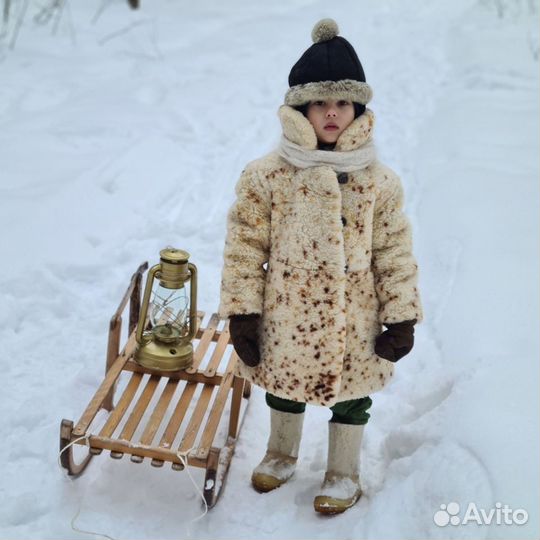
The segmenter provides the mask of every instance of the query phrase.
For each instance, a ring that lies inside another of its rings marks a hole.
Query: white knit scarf
[[[300,168],[305,168],[324,165],[330,167],[337,172],[352,172],[356,170],[366,168],[375,160],[376,154],[374,145],[372,141],[367,142],[358,148],[350,151],[336,151],[310,150],[292,142],[284,136],[282,136],[278,150],[280,156],[293,165]]]

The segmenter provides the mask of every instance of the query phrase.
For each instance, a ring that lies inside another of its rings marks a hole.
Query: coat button
[[[337,174],[337,176],[338,182],[341,184],[346,184],[348,181],[348,174],[344,172]]]
[[[345,265],[345,273],[349,272],[348,271],[349,266],[347,265]]]
[[[346,218],[343,216],[342,215],[341,219],[343,226],[345,226],[347,222]]]

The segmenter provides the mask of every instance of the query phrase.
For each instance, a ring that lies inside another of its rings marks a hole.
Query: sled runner
[[[250,383],[234,374],[235,363],[239,360],[231,344],[227,321],[223,321],[214,312],[204,327],[205,312],[198,311],[198,330],[193,343],[195,353],[192,366],[185,370],[164,372],[143,367],[133,360],[136,342],[135,333],[139,317],[142,277],[148,266],[146,262],[136,271],[122,300],[110,323],[105,377],[77,423],[65,419],[61,421],[60,437],[61,463],[70,476],[76,477],[84,471],[93,456],[109,451],[112,458],[119,459],[128,454],[133,462],[140,463],[150,460],[151,466],[160,467],[169,462],[174,470],[182,471],[185,464],[206,469],[203,493],[209,508],[215,504],[223,487],[250,396]],[[120,349],[122,316],[129,300],[129,325],[125,344]],[[74,458],[74,444],[90,446],[87,455],[77,464]],[[96,417],[101,410],[106,411],[100,423]],[[121,394],[115,401],[115,393]]]

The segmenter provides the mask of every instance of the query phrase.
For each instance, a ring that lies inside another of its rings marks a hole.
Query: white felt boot
[[[268,492],[282,485],[293,475],[296,465],[304,417],[304,413],[288,413],[271,409],[271,432],[265,456],[259,465],[254,469],[251,480],[255,489],[261,492]]]
[[[319,493],[314,500],[315,511],[327,514],[335,514],[343,512],[355,504],[362,494],[359,477],[360,455],[360,449],[364,429],[364,425],[351,425],[329,422],[329,438],[327,470]]]

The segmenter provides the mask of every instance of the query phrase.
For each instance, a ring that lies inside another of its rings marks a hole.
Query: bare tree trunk
[[[10,5],[11,0],[4,0],[3,19],[4,24],[7,25],[9,19]]]
[[[13,50],[15,46],[21,26],[25,17],[28,6],[29,0],[24,0],[24,2],[18,17],[16,21],[15,27],[10,44],[10,48]]]
[[[52,31],[53,35],[56,35],[59,25],[62,14],[65,4],[65,0],[56,0],[54,8],[56,9],[55,18],[53,25],[53,29]]]
[[[502,1],[500,0],[495,0],[495,2],[494,3],[497,10],[497,13],[499,18],[503,18],[504,16],[504,5]]]

